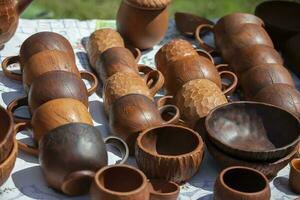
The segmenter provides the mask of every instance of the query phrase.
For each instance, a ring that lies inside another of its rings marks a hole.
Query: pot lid
[[[166,7],[170,4],[172,0],[124,0],[124,1],[132,6],[144,9],[156,10],[157,9],[162,9]]]

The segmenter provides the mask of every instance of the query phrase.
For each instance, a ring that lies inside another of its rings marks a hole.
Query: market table
[[[52,31],[64,35],[72,44],[77,56],[76,61],[79,69],[91,70],[84,47],[87,37],[95,30],[99,28],[110,27],[115,28],[115,22],[112,20],[96,20],[82,21],[65,19],[61,20],[25,20],[21,19],[18,29],[15,35],[0,53],[0,59],[1,63],[5,57],[18,54],[20,46],[25,39],[36,32],[45,31]],[[59,200],[82,200],[89,199],[89,196],[69,197],[56,192],[47,186],[42,174],[37,158],[19,152],[17,160],[11,176],[4,185],[0,187],[0,200],[15,200],[36,199]],[[204,159],[199,172],[187,183],[181,186],[181,192],[179,200],[206,200],[213,199],[213,188],[216,177],[220,169],[218,165],[206,151]],[[298,196],[288,188],[288,182],[289,166],[287,166],[277,174],[279,175],[270,182],[272,192],[272,200],[283,200],[294,199]],[[20,82],[13,81],[7,78],[0,71],[0,92],[1,96],[0,101],[1,106],[5,107],[13,100],[17,97],[25,96],[25,93]],[[109,134],[106,118],[103,111],[102,100],[100,96],[101,92],[98,91],[89,98],[90,112],[93,118],[95,126],[100,130],[104,138]],[[170,21],[168,33],[162,42],[151,50],[144,52],[140,62],[148,65],[154,67],[154,55],[160,47],[172,38],[183,38],[177,31],[175,27],[174,21]],[[18,139],[25,140],[30,143],[29,132],[25,131],[18,135]],[[112,164],[118,159],[118,156],[109,151],[109,163]],[[298,90],[300,87],[300,80],[293,74]],[[130,158],[127,164],[136,165],[134,158]],[[26,110],[22,109],[23,114],[26,114]],[[206,40],[211,40],[211,37],[207,37]],[[191,40],[194,44],[196,42]]]

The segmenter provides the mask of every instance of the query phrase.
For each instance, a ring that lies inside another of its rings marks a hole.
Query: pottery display
[[[267,104],[255,102],[234,102],[222,105],[212,110],[208,115],[205,122],[208,137],[213,144],[223,151],[232,156],[249,161],[266,161],[279,159],[284,157],[293,151],[299,143],[300,137],[300,122],[297,117],[286,111],[278,107]]]
[[[102,53],[108,49],[114,47],[124,47],[125,45],[123,39],[119,33],[112,29],[108,28],[103,28],[105,29],[101,29],[97,30],[90,35],[86,48],[92,68],[96,69],[96,64],[97,60]]]
[[[14,139],[14,134],[15,136],[14,129],[14,124],[13,119],[9,112],[7,112],[4,108],[0,106],[0,149],[0,164],[7,158],[11,151],[13,147]]]
[[[300,33],[299,33],[287,40],[283,49],[283,52],[285,57],[287,61],[291,65],[289,65],[298,75],[299,77],[300,71],[300,60],[298,52],[299,52],[300,37]]]
[[[137,94],[130,94],[119,98],[112,105],[110,110],[109,123],[110,130],[112,134],[117,136],[123,139],[128,145],[131,153],[134,153],[134,148],[136,140],[140,132],[144,131],[146,129],[164,124],[168,124],[177,122],[180,116],[179,111],[177,107],[172,105],[165,105],[161,107],[157,108],[155,103],[145,96]],[[163,113],[172,113],[173,115],[169,120],[165,120],[161,117],[165,114]]]
[[[187,122],[193,127],[201,117],[202,118],[206,117],[211,110],[219,105],[226,104],[227,100],[225,96],[222,92],[220,88],[213,82],[206,79],[196,79],[186,83],[182,87],[177,93],[174,100],[174,104],[179,108],[181,115],[182,119]]]
[[[185,127],[174,125],[162,125],[164,126],[153,127],[142,132],[137,139],[135,156],[139,168],[145,173],[148,178],[158,178],[176,182],[177,183],[181,183],[187,181],[198,172],[203,158],[204,148],[204,144],[199,134],[191,129]]]
[[[273,84],[269,86],[262,89],[254,98],[255,101],[257,101],[266,103],[274,105],[282,108],[292,113],[298,117],[299,119],[300,115],[300,94],[298,90],[296,88],[286,84]]]
[[[117,15],[116,19],[117,25],[117,29],[126,41],[128,43],[140,49],[147,49],[151,48],[156,44],[162,40],[168,28],[168,6],[171,2],[171,0],[122,0]]]
[[[150,200],[177,200],[178,196],[179,196],[180,188],[176,183],[169,181],[158,179],[150,179],[149,182],[149,188],[150,196]]]
[[[219,175],[216,180],[214,187],[214,200],[221,200],[225,199],[236,200],[246,199],[253,200],[267,200],[271,198],[271,192],[268,179],[260,172],[254,169],[246,167],[238,166],[230,167],[223,170]]]
[[[125,143],[117,137],[109,137],[103,140],[99,131],[95,128],[87,124],[79,123],[71,123],[54,129],[49,132],[40,140],[39,147],[40,151],[39,156],[40,165],[47,182],[51,187],[61,191],[69,195],[79,195],[88,192],[93,176],[93,172],[95,172],[108,164],[107,157],[107,151],[105,145],[108,144],[112,145],[118,149],[122,155],[122,159],[121,163],[124,163],[128,157],[128,149]]]
[[[295,87],[295,84],[293,79],[288,70],[281,65],[275,64],[267,64],[263,65],[254,67],[243,73],[240,83],[243,90],[244,94],[247,99],[253,99],[259,92],[259,91],[268,86],[274,84],[278,83],[290,85],[290,86]]]
[[[274,42],[277,48],[282,48],[287,40],[294,35],[300,32],[300,21],[292,19],[298,19],[300,16],[300,6],[299,2],[293,1],[281,1],[275,0],[277,1],[269,1],[263,2],[256,7],[255,14],[263,20],[265,24],[266,29],[270,35]]]
[[[0,17],[1,21],[0,28],[1,32],[0,35],[0,49],[1,51],[4,47],[5,43],[7,43],[12,37],[15,33],[18,25],[19,17],[26,8],[33,1],[31,0],[17,0],[19,1],[13,0],[1,0],[0,3]]]
[[[14,167],[16,160],[16,159],[18,152],[18,145],[16,140],[14,140],[13,145],[11,151],[10,151],[8,156],[4,161],[0,163],[0,186],[2,186],[6,181],[9,177]]]
[[[299,183],[300,177],[300,160],[299,158],[297,159],[293,159],[290,164],[290,168],[289,181],[289,185],[290,187],[295,193],[300,194],[300,181]]]

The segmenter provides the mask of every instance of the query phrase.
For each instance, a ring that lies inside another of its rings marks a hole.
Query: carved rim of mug
[[[7,140],[10,136],[10,134],[14,134],[13,130],[14,128],[14,121],[12,115],[13,114],[7,111],[1,106],[0,107],[0,112],[5,113],[5,114],[9,120],[9,127],[7,131],[5,132],[7,133],[4,133],[5,136],[2,141],[0,139],[0,147],[4,145],[7,141]],[[1,120],[3,120],[2,118]],[[1,128],[3,128],[2,126]]]

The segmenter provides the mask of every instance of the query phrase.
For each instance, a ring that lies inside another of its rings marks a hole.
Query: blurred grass
[[[119,6],[120,0],[74,0],[70,1],[52,0],[35,0],[31,5],[25,12],[21,17],[30,19],[37,18],[66,18],[89,19],[114,19]],[[170,9],[171,17],[177,11],[187,12],[211,18],[217,18],[229,13],[237,11],[244,12],[248,12],[252,13],[258,3],[262,2],[264,0],[173,0]]]

